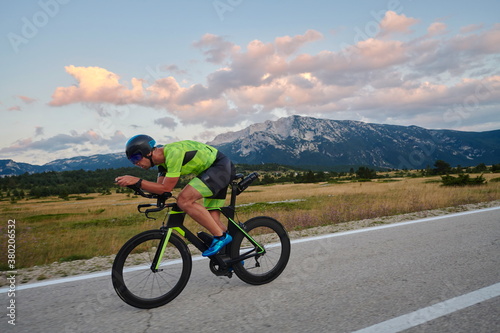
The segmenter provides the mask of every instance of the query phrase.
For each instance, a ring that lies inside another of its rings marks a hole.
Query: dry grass
[[[394,215],[426,210],[497,200],[500,198],[500,183],[489,183],[483,186],[453,187],[444,187],[430,178],[408,178],[395,182],[380,183],[376,182],[333,184],[283,185],[272,186],[272,190],[259,193],[255,199],[261,202],[294,199],[306,199],[295,203],[287,203],[263,206],[268,210],[272,206],[272,215],[285,224],[289,230],[298,229],[377,217]],[[250,213],[256,215],[266,214],[266,209],[257,208]]]
[[[284,224],[288,230],[296,230],[351,221],[482,202],[500,200],[500,182],[490,182],[486,185],[455,188],[442,187],[439,182],[429,182],[440,178],[435,178],[413,178],[397,179],[391,182],[377,182],[326,184],[291,184],[267,186],[253,186],[238,198],[239,210],[238,217],[242,222],[253,216],[264,215],[273,216]],[[146,202],[144,198],[131,198],[124,194],[101,195],[92,194],[93,199],[65,201],[55,198],[41,200],[24,200],[15,204],[5,201],[0,202],[4,223],[0,226],[1,248],[5,250],[7,241],[7,219],[16,219],[16,263],[18,268],[113,254],[117,252],[127,239],[139,232],[161,226],[161,220],[150,221],[136,211],[137,204]],[[186,223],[193,231],[202,229],[193,221],[188,219]],[[0,260],[0,266],[5,269],[6,261],[5,257]],[[496,175],[483,175],[488,180]]]

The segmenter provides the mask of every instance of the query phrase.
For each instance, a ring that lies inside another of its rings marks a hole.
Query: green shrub
[[[442,180],[442,185],[445,186],[456,186],[477,185],[481,185],[486,183],[486,182],[485,178],[481,175],[471,179],[469,174],[461,174],[457,176],[459,177],[454,177],[449,175],[441,176]]]

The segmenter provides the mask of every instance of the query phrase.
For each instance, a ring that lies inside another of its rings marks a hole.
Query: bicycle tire
[[[164,305],[171,301],[180,294],[188,282],[192,268],[192,260],[190,252],[187,246],[177,234],[171,234],[160,267],[161,271],[153,272],[151,266],[157,248],[164,234],[162,230],[149,230],[135,236],[125,243],[116,256],[112,268],[112,283],[117,294],[126,303],[137,308],[150,309]]]
[[[266,251],[262,256],[248,259],[243,262],[239,263],[233,265],[234,272],[241,280],[249,284],[256,285],[266,284],[274,280],[282,273],[286,266],[290,257],[291,247],[290,241],[287,232],[281,223],[271,217],[262,216],[251,219],[244,223],[244,230],[264,247]],[[231,258],[237,258],[240,254],[245,252],[254,247],[247,239],[242,232],[238,232],[233,237],[230,253]]]

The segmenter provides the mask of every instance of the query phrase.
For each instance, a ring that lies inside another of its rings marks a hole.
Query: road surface
[[[100,332],[360,332],[495,332],[500,332],[500,207],[419,220],[297,240],[293,242],[291,258],[287,268],[279,278],[268,285],[258,286],[247,285],[236,278],[216,277],[209,272],[207,259],[195,258],[191,279],[183,292],[172,302],[162,307],[150,310],[141,310],[128,306],[117,297],[112,287],[109,272],[18,286],[14,297],[10,297],[7,288],[0,289],[1,318],[0,332]],[[15,325],[9,324],[9,302],[15,298]]]

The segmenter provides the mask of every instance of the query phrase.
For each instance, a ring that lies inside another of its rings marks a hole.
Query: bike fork
[[[153,273],[154,273],[158,272],[163,270],[159,268],[162,261],[166,246],[168,245],[168,242],[172,233],[172,228],[168,228],[167,232],[164,235],[160,241],[160,242],[156,251],[155,256],[152,263],[150,268]]]

